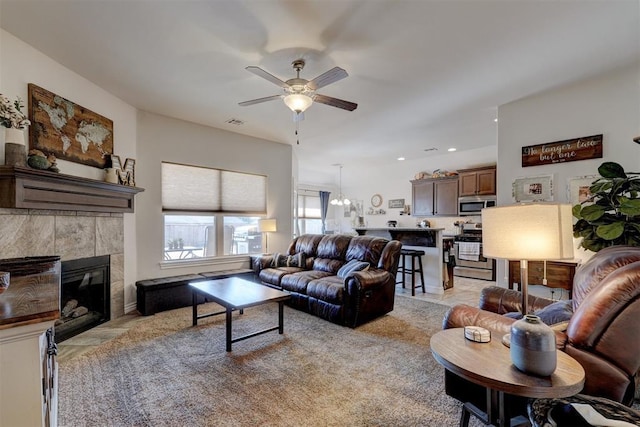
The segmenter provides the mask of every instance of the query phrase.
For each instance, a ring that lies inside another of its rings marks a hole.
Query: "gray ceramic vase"
[[[513,363],[520,371],[530,374],[541,376],[549,376],[555,371],[557,362],[556,340],[554,331],[548,326],[542,322],[538,316],[534,315],[525,315],[523,318],[513,323],[511,329],[510,355]]]

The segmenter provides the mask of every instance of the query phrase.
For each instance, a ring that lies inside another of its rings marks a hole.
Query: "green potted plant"
[[[597,169],[601,177],[593,181],[589,189],[591,196],[580,204],[573,206],[572,211],[574,217],[578,219],[573,228],[573,233],[576,238],[583,237],[580,246],[588,250],[596,252],[608,246],[623,245],[640,246],[640,173],[634,172],[625,172],[622,166],[614,162],[605,162]]]

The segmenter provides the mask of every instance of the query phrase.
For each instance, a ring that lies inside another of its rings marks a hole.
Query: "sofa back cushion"
[[[313,269],[316,270],[323,271],[335,274],[346,261],[345,260],[347,249],[353,236],[338,234],[333,235],[324,235],[318,245],[316,255],[313,264]]]
[[[355,260],[367,262],[373,267],[384,268],[378,264],[385,247],[389,241],[383,238],[370,236],[354,236],[351,240],[346,253],[346,261]]]
[[[293,239],[289,246],[287,253],[291,255],[302,253],[306,260],[306,264],[305,268],[310,269],[313,267],[313,262],[317,251],[318,245],[324,236],[320,234],[304,234]]]
[[[585,263],[577,269],[574,278],[572,294],[574,312],[576,311],[584,299],[596,288],[600,287],[604,279],[610,274],[616,270],[630,263],[640,261],[640,247],[624,246],[611,246],[603,249],[595,254]]]

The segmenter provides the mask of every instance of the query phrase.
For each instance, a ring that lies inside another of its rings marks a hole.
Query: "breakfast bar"
[[[425,282],[425,289],[427,293],[443,294],[445,278],[443,272],[443,250],[444,246],[443,241],[444,237],[443,234],[444,228],[412,227],[391,227],[375,228],[363,227],[354,229],[360,235],[369,235],[381,237],[391,240],[396,240],[402,243],[402,249],[411,249],[422,250],[426,254],[422,257],[423,271]]]

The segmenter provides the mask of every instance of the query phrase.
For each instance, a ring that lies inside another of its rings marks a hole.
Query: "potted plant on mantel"
[[[574,217],[578,219],[573,228],[574,238],[583,237],[580,246],[588,250],[596,252],[608,246],[625,245],[640,246],[640,172],[625,172],[622,166],[614,162],[605,162],[597,169],[602,178],[596,179],[589,188],[591,194],[589,198],[581,203],[573,206],[572,211]]]

